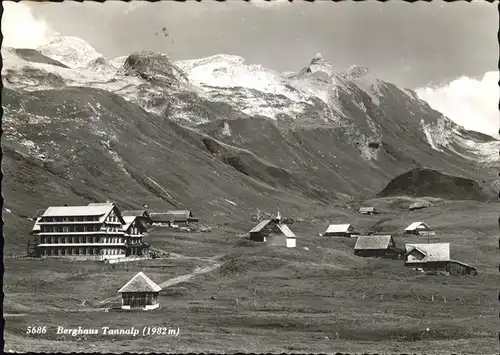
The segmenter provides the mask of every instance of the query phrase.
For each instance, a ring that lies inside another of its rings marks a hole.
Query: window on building
[[[68,226],[64,226],[63,228],[63,232],[66,233],[68,233],[70,231]]]

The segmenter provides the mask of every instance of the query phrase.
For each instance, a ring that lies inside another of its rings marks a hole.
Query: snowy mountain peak
[[[239,66],[244,65],[245,59],[239,56],[226,54],[219,54],[215,55],[198,59],[186,60],[179,60],[174,63],[183,70],[188,72],[198,67],[210,68],[217,69],[234,66]]]
[[[319,51],[313,58],[311,62],[311,64],[315,63],[316,62],[324,60],[323,56]]]
[[[77,37],[66,36],[64,37],[56,37],[49,43],[38,48],[41,53],[48,57],[56,60],[72,68],[86,67],[91,61],[104,56],[98,52],[87,42]]]
[[[325,59],[324,58],[321,53],[317,53],[313,58],[310,63],[308,67],[302,70],[302,72],[305,72],[310,74],[315,73],[326,75],[329,79],[333,76],[334,72],[331,64]]]

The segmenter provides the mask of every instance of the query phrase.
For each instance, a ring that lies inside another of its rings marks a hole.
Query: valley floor
[[[498,288],[500,279],[497,268],[498,247],[497,204],[468,202],[446,203],[419,211],[410,212],[398,209],[396,203],[389,198],[376,201],[387,213],[377,216],[361,216],[346,207],[324,212],[325,216],[290,225],[297,236],[297,249],[273,248],[244,241],[239,235],[254,226],[220,226],[203,233],[189,233],[157,228],[149,232],[148,241],[155,249],[171,252],[170,257],[129,263],[109,264],[51,259],[6,258],[4,280],[5,350],[17,352],[187,352],[309,352],[313,353],[360,352],[399,353],[406,352],[431,354],[444,353],[497,354]],[[353,252],[355,239],[318,237],[330,222],[341,222],[345,219],[365,231],[381,220],[381,232],[394,233],[397,246],[410,242],[428,242],[401,235],[400,231],[413,221],[424,221],[437,230],[430,242],[450,242],[452,258],[477,266],[479,274],[475,276],[428,276],[404,268],[402,261],[356,257]],[[163,288],[159,298],[160,309],[146,312],[114,310],[121,303],[117,290],[140,270]],[[57,335],[57,328],[88,328],[140,329],[146,326],[157,326],[180,330],[178,335]],[[46,334],[26,335],[27,327],[46,326]]]

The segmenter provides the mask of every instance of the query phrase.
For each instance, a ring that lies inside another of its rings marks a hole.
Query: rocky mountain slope
[[[317,54],[305,68],[295,73],[278,73],[256,65],[246,65],[241,57],[226,55],[174,62],[161,53],[143,52],[108,60],[82,40],[66,36],[36,50],[3,48],[3,141],[4,196],[7,208],[16,216],[30,216],[38,208],[56,204],[112,199],[127,207],[136,207],[146,203],[153,208],[189,207],[203,216],[214,218],[220,215],[247,218],[249,210],[272,208],[279,203],[284,211],[307,211],[314,206],[346,199],[372,196],[379,191],[394,177],[416,167],[423,167],[476,180],[488,186],[497,178],[492,167],[498,164],[497,141],[487,136],[466,131],[419,99],[414,93],[373,77],[367,69],[354,66],[341,73],[335,73],[328,62]]]

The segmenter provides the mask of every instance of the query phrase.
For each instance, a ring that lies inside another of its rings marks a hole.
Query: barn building
[[[194,222],[198,222],[198,219],[193,217],[192,211],[187,210],[172,210],[165,212],[158,212],[150,213],[150,217],[153,224],[165,224],[169,225],[173,227],[178,226],[186,226]]]
[[[148,247],[137,234],[133,238],[123,230],[126,223],[117,207],[112,203],[92,203],[86,206],[60,206],[47,208],[44,212],[36,221],[32,233],[36,238],[35,252],[33,256],[52,257],[68,257],[101,260],[122,258],[127,256],[127,251],[132,240],[140,240],[139,249],[143,250]]]
[[[402,259],[404,255],[405,251],[396,247],[395,243],[391,235],[364,235],[358,237],[355,245],[354,250],[355,255],[363,257],[381,257],[391,259]]]
[[[435,243],[425,244],[405,244],[405,266],[415,269],[419,269],[426,272],[433,271],[444,271],[454,275],[477,275],[477,270],[476,268],[462,262],[450,259],[450,243]]]
[[[432,229],[426,224],[422,222],[415,222],[411,224],[405,229],[405,234],[422,235],[434,235],[435,231]]]
[[[249,232],[250,236],[250,240],[260,242],[265,242],[270,245],[278,245],[285,246],[289,248],[296,247],[296,237],[286,224],[281,224],[279,219],[273,219],[271,220],[264,220],[259,223]]]
[[[146,310],[152,310],[159,307],[158,298],[159,293],[162,289],[142,272],[139,272],[126,284],[118,291],[122,297],[122,309],[127,310],[135,310],[139,309]]]
[[[323,234],[325,236],[336,236],[347,237],[351,237],[359,235],[359,231],[358,233],[351,224],[331,224]]]
[[[359,209],[359,213],[361,214],[368,215],[373,215],[381,213],[374,207],[362,207]]]

